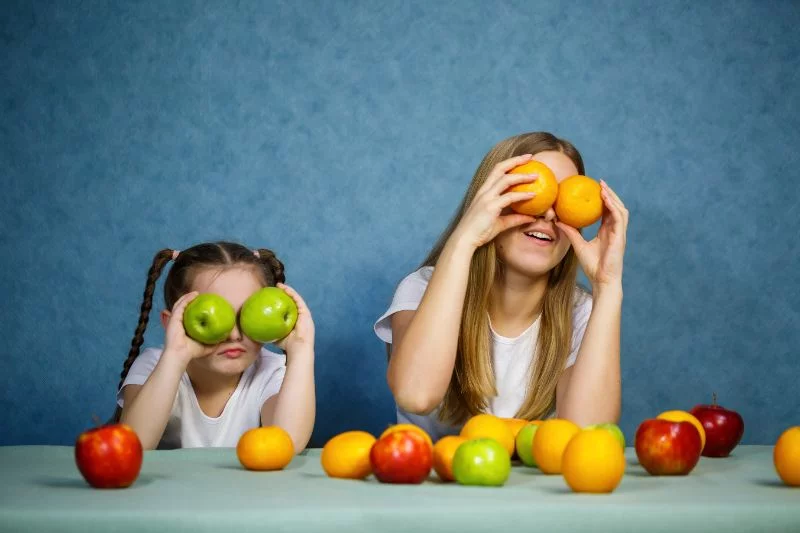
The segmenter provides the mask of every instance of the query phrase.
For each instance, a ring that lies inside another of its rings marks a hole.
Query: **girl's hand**
[[[605,182],[601,180],[601,195],[604,205],[604,209],[601,225],[595,238],[588,242],[584,239],[577,229],[557,221],[556,225],[561,229],[570,241],[583,270],[594,289],[610,285],[621,284],[623,268],[623,259],[626,243],[626,233],[628,224],[629,212],[616,194]]]
[[[301,296],[293,289],[287,285],[278,282],[277,286],[285,291],[296,303],[298,310],[298,318],[292,331],[284,338],[274,343],[288,354],[302,348],[310,348],[313,350],[315,334],[315,326],[310,311]]]
[[[202,344],[194,340],[187,335],[184,328],[183,321],[184,312],[188,304],[198,296],[199,292],[194,291],[181,296],[175,303],[169,317],[166,327],[165,343],[164,354],[169,353],[182,358],[187,364],[190,360],[210,355],[215,351],[219,344],[211,346]]]
[[[505,192],[511,187],[518,184],[534,182],[537,176],[528,174],[506,174],[512,169],[530,160],[532,156],[528,154],[507,159],[495,165],[478,191],[463,216],[454,232],[457,238],[463,239],[475,249],[490,241],[498,234],[513,227],[518,226],[535,221],[535,217],[516,213],[501,215],[502,211],[513,203],[533,198],[536,193],[526,192]]]

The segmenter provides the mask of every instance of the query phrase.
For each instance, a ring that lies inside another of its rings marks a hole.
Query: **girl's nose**
[[[234,326],[229,335],[228,338],[229,341],[237,342],[242,340],[242,335],[240,331],[239,326],[238,319],[234,324]]]
[[[549,209],[542,214],[538,216],[540,217],[538,218],[542,218],[548,222],[553,222],[556,218],[556,214],[552,205]]]

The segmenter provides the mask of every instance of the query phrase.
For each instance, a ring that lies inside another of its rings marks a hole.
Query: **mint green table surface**
[[[545,476],[537,470],[515,465],[508,483],[502,488],[469,487],[439,483],[434,476],[422,486],[382,485],[372,477],[365,481],[327,479],[319,463],[319,450],[308,450],[294,459],[285,471],[252,473],[241,469],[233,449],[196,449],[146,452],[139,480],[129,489],[97,490],[88,487],[75,467],[72,447],[26,446],[0,448],[0,531],[39,532],[131,531],[242,532],[320,531],[343,532],[374,531],[412,533],[431,531],[551,532],[555,531],[680,532],[784,531],[800,533],[800,489],[782,486],[772,466],[772,447],[741,446],[727,459],[703,459],[688,477],[651,477],[637,463],[633,449],[627,449],[628,466],[623,481],[612,495],[584,495],[570,492],[561,476]]]

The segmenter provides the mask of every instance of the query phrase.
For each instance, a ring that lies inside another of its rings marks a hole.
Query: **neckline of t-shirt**
[[[240,394],[241,390],[249,376],[254,370],[256,363],[254,362],[243,372],[233,392],[228,399],[222,411],[218,417],[210,417],[204,412],[200,405],[187,373],[184,373],[184,378],[188,387],[192,402],[194,406],[204,422],[213,425],[218,424],[225,420],[226,416],[229,412],[230,408],[234,401]]]
[[[512,345],[517,343],[524,338],[530,335],[535,326],[537,326],[540,320],[541,314],[537,315],[536,319],[520,334],[515,337],[507,337],[499,334],[494,329],[491,322],[491,318],[487,314],[490,330],[493,340],[501,344]]]

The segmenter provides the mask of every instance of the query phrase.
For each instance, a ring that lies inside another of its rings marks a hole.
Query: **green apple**
[[[516,438],[516,449],[517,453],[524,465],[531,467],[537,467],[536,462],[533,456],[533,441],[539,424],[527,424],[521,429]]]
[[[511,467],[510,457],[506,448],[497,441],[489,438],[478,438],[469,440],[461,444],[457,449],[453,459],[452,466],[453,476],[458,483],[464,485],[497,486],[503,486],[510,475]]]
[[[293,330],[298,317],[298,311],[296,303],[285,291],[277,287],[264,287],[249,297],[243,305],[240,311],[240,325],[244,334],[257,342],[264,343],[270,343],[284,338]]]
[[[236,322],[236,313],[230,303],[223,297],[212,293],[203,293],[194,298],[185,308],[183,316],[183,324],[187,335],[198,342],[209,345],[217,344],[228,338]]]
[[[584,428],[585,430],[598,429],[604,429],[610,432],[617,438],[621,445],[624,451],[626,445],[625,436],[621,430],[616,424],[612,423],[604,423],[600,424],[595,424],[588,426]]]

